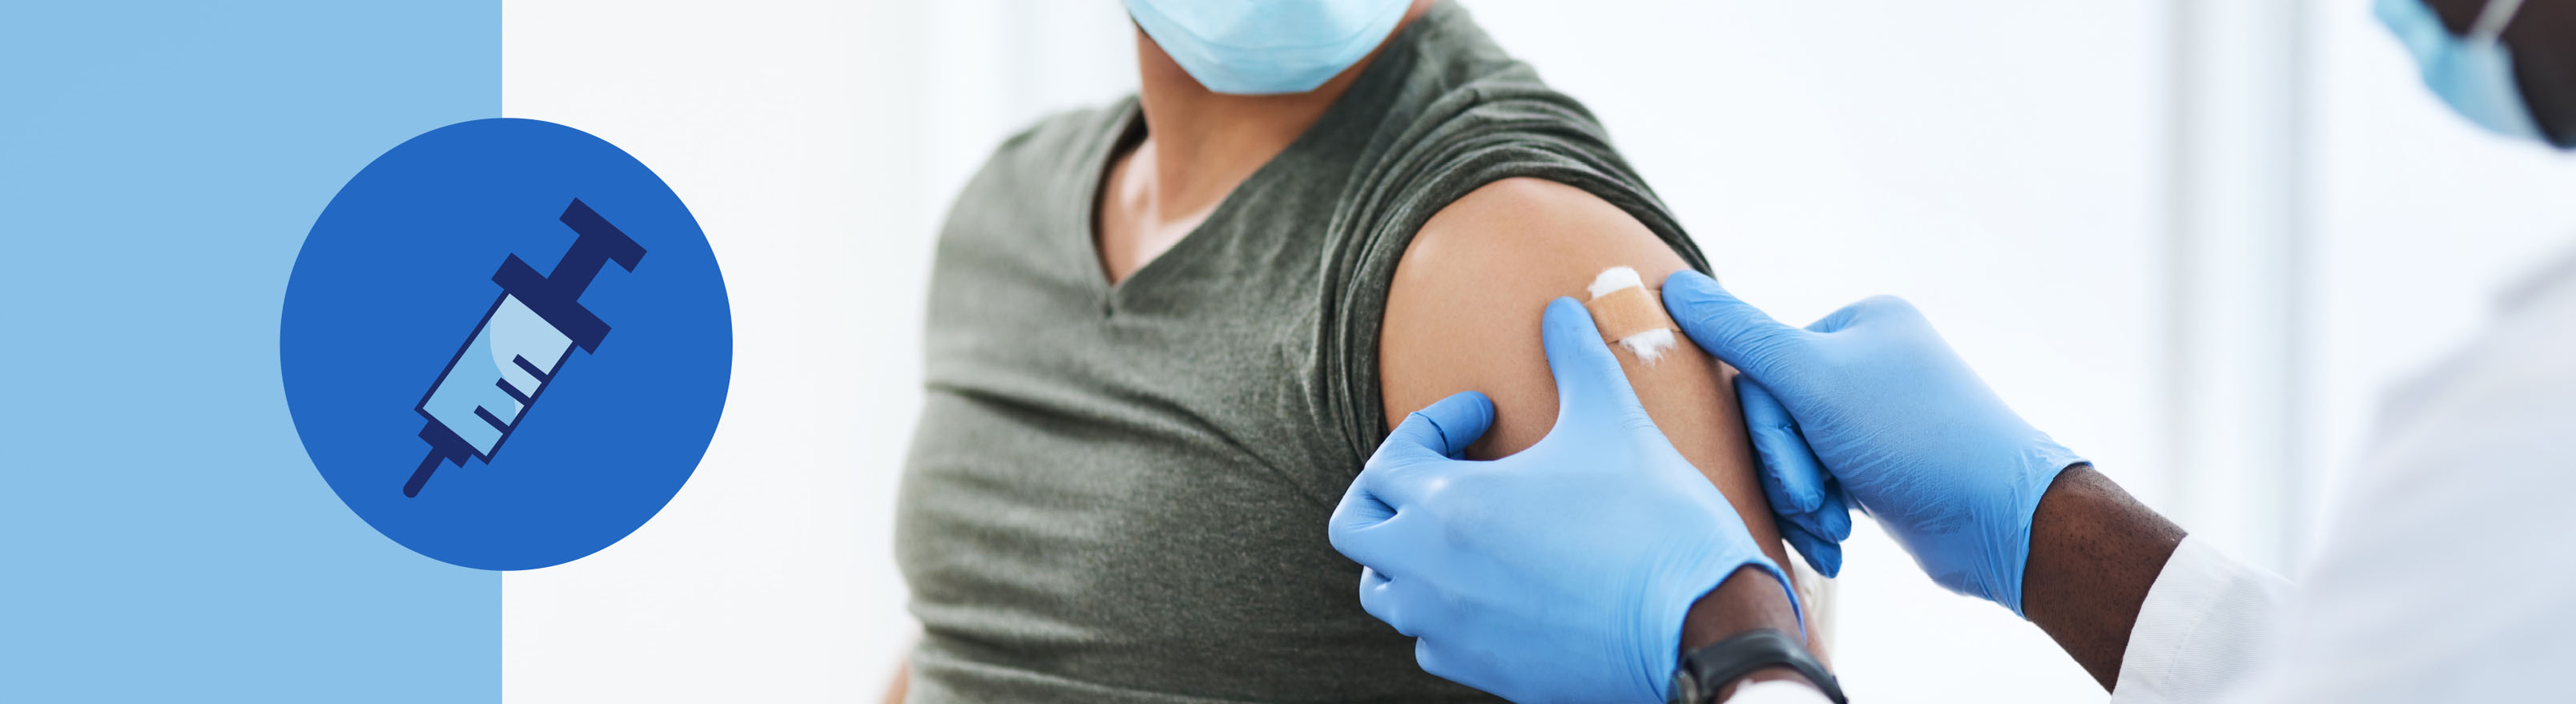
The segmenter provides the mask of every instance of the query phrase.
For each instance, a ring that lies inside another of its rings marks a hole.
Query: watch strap
[[[1673,701],[1677,704],[1707,704],[1715,701],[1716,694],[1727,685],[1757,670],[1775,666],[1786,666],[1799,673],[1835,704],[1848,704],[1836,679],[1795,639],[1781,631],[1766,628],[1748,631],[1683,654],[1673,678]]]

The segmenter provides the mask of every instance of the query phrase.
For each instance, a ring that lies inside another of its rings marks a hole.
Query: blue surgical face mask
[[[1124,0],[1133,18],[1152,40],[1205,88],[1220,93],[1256,95],[1309,92],[1366,56],[1391,33],[1411,3],[1407,0]]]
[[[2510,137],[2540,142],[2547,142],[2517,85],[2511,55],[2499,38],[2525,0],[2489,0],[2466,37],[2452,35],[2424,0],[2377,0],[2376,13],[2415,57],[2425,83],[2457,112],[2489,130]]]

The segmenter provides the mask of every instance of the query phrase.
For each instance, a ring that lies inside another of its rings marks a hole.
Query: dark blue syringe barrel
[[[490,334],[494,316],[519,306],[532,313],[572,345],[594,354],[611,328],[578,300],[604,265],[612,261],[631,273],[646,250],[580,200],[574,199],[559,219],[577,233],[577,238],[549,274],[541,274],[514,254],[508,255],[491,279],[504,290],[414,409],[428,420],[419,436],[432,447],[405,485],[405,496],[414,496],[441,464],[452,462],[461,466],[469,456],[489,461],[551,381],[564,359],[558,355],[542,368],[521,356],[511,360],[539,383],[534,391],[520,392],[506,379],[494,380],[499,389],[516,400],[507,421],[483,406],[475,408],[473,413],[500,433],[485,448],[467,438],[431,411],[430,405],[457,370],[460,361]],[[479,430],[471,430],[478,438],[489,435]],[[472,379],[458,379],[458,383],[480,383]]]

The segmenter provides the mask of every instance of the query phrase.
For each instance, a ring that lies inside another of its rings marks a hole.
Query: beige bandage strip
[[[1638,334],[1656,330],[1671,330],[1674,325],[1657,297],[1641,287],[1627,287],[1618,289],[1592,299],[1585,304],[1607,342],[1617,342]]]
[[[1605,339],[1627,349],[1642,363],[1650,364],[1678,344],[1674,324],[1653,292],[1645,288],[1639,275],[1630,267],[1612,267],[1599,274],[1588,290],[1592,297],[1585,305]]]

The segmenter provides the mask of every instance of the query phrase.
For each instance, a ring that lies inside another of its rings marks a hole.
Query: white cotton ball
[[[1625,266],[1618,266],[1607,269],[1600,273],[1589,287],[1588,291],[1591,298],[1598,298],[1615,290],[1631,287],[1643,287],[1641,276],[1632,268]]]
[[[1662,354],[1677,347],[1677,338],[1671,329],[1655,329],[1642,332],[1623,338],[1619,342],[1643,363],[1652,365]]]

